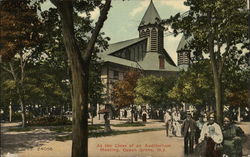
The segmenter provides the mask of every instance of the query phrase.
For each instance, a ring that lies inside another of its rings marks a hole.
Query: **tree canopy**
[[[174,86],[168,94],[170,98],[176,99],[180,102],[183,102],[194,105],[198,108],[204,108],[204,110],[206,106],[211,106],[214,108],[215,99],[214,98],[214,93],[212,77],[211,65],[209,64],[209,60],[204,60],[199,62],[198,62],[191,65],[187,71],[184,71],[180,72],[179,76]]]
[[[248,31],[247,18],[248,14],[246,8],[246,0],[214,0],[210,1],[204,0],[187,0],[184,4],[190,7],[190,10],[182,15],[179,13],[169,19],[164,21],[165,24],[171,24],[175,35],[179,33],[184,33],[185,37],[190,39],[188,46],[191,51],[196,52],[196,55],[201,55],[206,52],[209,56],[213,74],[214,85],[214,89],[216,104],[216,115],[217,121],[220,125],[222,122],[223,113],[222,94],[222,90],[221,79],[224,68],[223,68],[228,55],[231,51],[234,54],[241,53],[243,48],[247,46],[247,29]]]
[[[1,1],[0,4],[1,23],[0,46],[0,54],[3,61],[7,61],[15,55],[16,53],[20,53],[25,50],[28,50],[35,47],[40,38],[39,31],[41,27],[41,22],[37,14],[37,6],[32,4],[30,0],[25,0],[19,1],[13,0],[9,0],[7,1]]]
[[[176,101],[175,101],[168,96],[168,92],[173,88],[175,81],[176,78],[174,77],[166,77],[168,78],[163,77],[159,77],[151,75],[149,76],[143,77],[139,79],[135,90],[136,92],[136,103],[141,104],[148,104],[155,108],[156,109],[164,109],[174,107],[172,106],[176,105]]]
[[[112,93],[112,99],[115,105],[119,108],[130,107],[130,105],[134,105],[135,103],[135,96],[136,98],[135,91],[135,90],[137,83],[138,78],[139,80],[140,74],[139,72],[132,69],[124,73],[124,77],[123,80],[116,81],[113,86]]]

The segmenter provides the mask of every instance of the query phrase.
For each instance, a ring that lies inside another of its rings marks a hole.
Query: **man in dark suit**
[[[184,137],[184,153],[187,155],[193,153],[194,142],[195,138],[196,122],[193,120],[190,112],[188,112],[186,118],[183,123],[182,125],[181,132],[182,130],[182,134]]]

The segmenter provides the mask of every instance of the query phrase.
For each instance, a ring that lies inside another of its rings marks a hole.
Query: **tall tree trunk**
[[[131,123],[133,123],[134,111],[134,105],[132,103],[132,105],[131,109],[132,107],[131,112]]]
[[[212,32],[210,32],[208,40],[209,45],[209,49],[210,59],[212,67],[213,72],[214,88],[215,92],[216,108],[216,120],[219,125],[222,125],[223,115],[222,95],[221,84],[221,74],[218,69],[219,60],[217,59],[216,59],[214,51],[214,36]]]
[[[49,0],[57,7],[62,23],[62,27],[63,39],[69,61],[72,74],[72,92],[73,96],[72,101],[72,112],[73,116],[72,129],[72,157],[88,157],[88,88],[89,68],[89,64],[90,60],[96,40],[102,27],[104,22],[107,18],[107,15],[111,5],[111,0],[107,0],[100,12],[100,15],[95,27],[94,31],[92,31],[91,37],[83,54],[81,54],[75,36],[74,32],[73,15],[73,0],[60,0],[62,1],[54,0]]]
[[[73,11],[72,1],[65,1],[59,6],[59,12],[61,19],[62,23],[62,27],[63,39],[67,54],[69,59],[72,75],[72,88],[73,88],[72,92],[73,96],[72,101],[72,111],[73,116],[72,127],[72,157],[88,157],[88,99],[87,101],[88,95],[88,78],[89,72],[88,61],[86,62],[83,61],[79,48],[77,44],[74,36],[73,17],[72,15]]]
[[[22,123],[22,127],[25,127],[26,125],[26,114],[25,111],[26,113],[25,109],[25,105],[24,105],[22,97],[20,91],[19,87],[17,87],[17,89],[18,97],[21,108]]]
[[[20,82],[18,79],[14,69],[12,63],[9,63],[10,69],[11,70],[7,70],[12,74],[13,79],[15,82],[17,92],[18,96],[18,100],[21,108],[22,124],[22,127],[25,127],[26,125],[26,121],[25,106],[22,95],[24,93],[22,93],[24,77],[24,69],[25,65],[23,59],[22,53],[20,53]]]
[[[218,124],[222,126],[223,118],[223,111],[222,96],[221,85],[221,81],[220,77],[216,77],[214,76],[215,91],[216,105],[216,120]]]

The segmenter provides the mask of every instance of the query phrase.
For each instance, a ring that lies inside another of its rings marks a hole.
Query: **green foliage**
[[[210,106],[215,104],[214,93],[213,75],[211,71],[211,66],[208,60],[204,59],[204,60],[198,62],[191,65],[188,71],[182,71],[179,76],[173,88],[168,94],[170,98],[176,99],[181,102],[190,103],[199,107],[203,108],[206,106]],[[225,63],[224,71],[222,77],[223,91],[225,91],[223,103],[226,105],[238,107],[238,106],[242,106],[242,107],[247,105],[248,95],[247,97],[248,91],[248,86],[246,86],[246,82],[249,82],[249,70],[246,63],[246,55],[231,55],[228,57],[234,57],[230,59]]]
[[[172,88],[174,86],[175,78],[176,77],[170,77],[166,78],[162,77],[158,77],[151,75],[149,76],[140,78],[138,81],[137,86],[135,89],[136,93],[136,100],[135,98],[136,103],[141,104],[149,104],[154,106],[154,108],[160,108],[164,109],[168,107],[170,107],[175,104],[174,100],[170,98],[167,94]]]
[[[216,33],[216,40],[222,43],[226,43],[228,38],[233,41],[237,41],[231,44],[236,44],[237,42],[241,42],[246,39],[247,31],[247,16],[248,14],[246,10],[246,0],[215,0],[211,1],[201,0],[187,0],[184,4],[190,7],[190,10],[182,15],[179,13],[169,19],[164,21],[166,23],[171,23],[171,25],[174,30],[175,35],[182,32],[187,36],[193,36],[194,40],[196,43],[194,48],[199,48],[206,53],[208,48],[203,45],[207,43],[208,32],[213,31],[213,33]],[[241,39],[238,38],[241,36],[245,37]]]
[[[100,130],[103,128],[101,127],[102,125],[103,124],[99,125],[101,124],[97,124],[95,125],[89,125],[88,128],[89,131]]]
[[[202,60],[202,61],[192,64],[192,66],[187,70],[189,71],[182,71],[179,75],[174,87],[173,88],[168,94],[170,98],[176,99],[180,102],[182,102],[189,103],[195,105],[199,105],[196,107],[200,107],[214,104],[214,97],[213,99],[214,93],[212,77],[211,68],[210,64],[208,60]]]
[[[61,126],[57,127],[55,127],[48,129],[51,131],[55,131],[53,132],[59,133],[72,132],[72,126],[70,125],[71,126],[67,126],[59,127]],[[100,130],[103,128],[99,125],[89,125],[88,128],[89,131]]]
[[[21,113],[17,112],[13,112],[15,113],[12,113],[12,121],[14,122],[18,122],[22,121],[22,118]]]
[[[224,65],[228,58],[227,57],[230,53],[234,55],[242,52],[241,48],[246,47],[247,43],[247,37],[248,25],[246,20],[249,13],[246,8],[246,0],[214,0],[210,1],[204,0],[187,0],[184,4],[190,7],[190,10],[182,15],[179,13],[172,17],[168,20],[164,21],[166,25],[170,23],[174,31],[174,34],[183,33],[185,37],[190,39],[188,46],[187,44],[188,49],[196,55],[203,55],[204,53],[208,53],[210,58],[213,75],[215,95],[214,95],[216,102],[216,117],[217,122],[221,125],[223,120],[223,106],[222,99],[223,101],[222,81],[221,81],[224,69]],[[243,47],[239,48],[242,44]],[[196,58],[202,58],[201,56]]]
[[[92,57],[91,64],[90,62],[89,81],[89,86],[88,99],[91,106],[91,112],[92,116],[96,116],[97,106],[97,104],[103,104],[104,102],[104,91],[103,93],[104,86],[101,79],[101,76],[102,62],[99,61],[95,53]]]
[[[41,38],[40,33],[41,26],[41,22],[37,14],[37,6],[33,4],[30,0],[17,1],[13,0],[3,1],[0,4],[1,18],[2,16],[1,23],[2,25],[1,30],[4,32],[0,34],[0,54],[2,58],[5,63],[0,67],[9,73],[7,74],[10,76],[5,79],[9,79],[5,84],[8,91],[6,95],[8,95],[10,102],[10,98],[15,97],[11,101],[15,102],[18,98],[18,103],[23,114],[22,125],[24,127],[26,122],[25,117],[25,104],[24,100],[26,95],[24,90],[25,68],[26,64],[30,61],[31,54],[36,50],[38,43]],[[5,104],[7,100],[0,102]],[[12,58],[15,56],[13,60]]]
[[[71,81],[70,77],[71,73],[68,64],[68,60],[65,54],[65,48],[63,42],[60,19],[56,9],[54,7],[39,13],[41,13],[41,21],[39,29],[40,36],[42,37],[36,45],[36,49],[32,49],[32,51],[24,61],[25,65],[24,70],[24,78],[22,84],[21,94],[25,105],[29,105],[25,108],[33,111],[36,116],[40,116],[48,113],[55,114],[50,112],[54,107],[61,112],[63,107],[66,110],[71,110]],[[1,90],[4,98],[0,108],[4,108],[5,113],[8,113],[8,106],[12,101],[14,112],[21,108],[15,105],[19,104],[18,95],[16,90],[19,85],[21,75],[19,58],[15,58],[11,61],[17,76],[18,76],[16,82],[10,73],[3,71],[5,77],[1,81]],[[108,38],[102,38],[101,34],[97,40],[97,46],[93,55],[90,67],[90,72],[89,95],[91,104],[102,103],[102,85],[100,77],[101,64],[97,62],[96,54],[100,51],[99,49],[107,47],[107,42]],[[88,34],[92,31],[93,27],[92,26],[93,20],[91,20],[89,15],[86,17],[80,17],[75,13],[75,29],[78,42],[82,51],[85,47],[88,41]],[[95,3],[88,3],[87,6],[94,7]],[[10,67],[7,63],[3,67]],[[36,109],[35,106],[39,106],[39,109]]]
[[[249,88],[250,74],[250,70],[248,67],[247,61],[248,59],[246,55],[245,54],[241,54],[235,55],[229,54],[228,59],[228,60],[225,65],[225,69],[223,75],[223,86],[225,90],[225,105],[227,105],[233,107],[246,107],[248,103],[249,91],[248,93]]]
[[[57,133],[71,132],[72,132],[72,126],[65,126],[61,127],[55,127],[48,129],[51,131],[53,131]]]
[[[58,87],[63,87],[63,91],[59,89],[54,92],[57,94],[63,96],[64,100],[67,100],[67,104],[69,103],[68,99],[71,99],[70,92],[72,89],[71,82],[72,84],[71,75],[71,69],[70,69],[67,57],[65,54],[65,47],[63,42],[62,29],[61,23],[58,12],[56,8],[51,8],[41,13],[44,22],[43,31],[44,41],[40,44],[41,51],[43,51],[47,56],[45,64],[50,65],[49,69],[55,69],[55,71],[50,72],[57,77],[59,82],[61,81],[67,84],[67,87],[62,84]],[[88,95],[89,99],[89,103],[91,104],[91,109],[95,109],[97,103],[102,104],[103,102],[103,87],[100,76],[101,70],[101,63],[96,60],[98,60],[97,55],[100,51],[100,49],[107,49],[107,41],[110,39],[107,37],[103,38],[104,33],[100,33],[98,37],[96,42],[96,46],[93,51],[93,54],[91,58],[89,69],[89,91]],[[92,23],[94,22],[90,17],[89,11],[92,11],[96,6],[103,5],[99,2],[90,2],[76,1],[73,6],[77,9],[74,11],[78,11],[83,4],[85,6],[84,11],[76,12],[73,14],[74,18],[74,22],[75,36],[79,46],[81,53],[83,54],[89,39],[89,35],[93,29]],[[42,61],[44,56],[37,52],[37,56]],[[78,16],[82,12],[84,15],[86,12],[86,16]],[[45,86],[50,86],[50,83]]]

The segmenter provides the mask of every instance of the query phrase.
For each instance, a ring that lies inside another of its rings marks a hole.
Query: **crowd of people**
[[[170,133],[171,134],[175,136],[181,136],[181,122],[180,124],[181,119],[181,115],[179,111],[174,109],[172,111],[170,110],[166,111],[165,116],[164,114],[164,119],[166,126],[166,133],[168,137]]]
[[[173,136],[184,136],[184,152],[186,155],[206,157],[242,157],[242,144],[244,137],[244,133],[242,129],[234,124],[230,117],[225,117],[222,126],[218,125],[215,121],[215,117],[214,113],[207,114],[200,114],[197,121],[193,119],[191,112],[187,112],[186,117],[182,122],[179,111],[173,110],[167,110],[164,116],[164,120],[166,125],[166,135],[168,136],[172,135]]]

